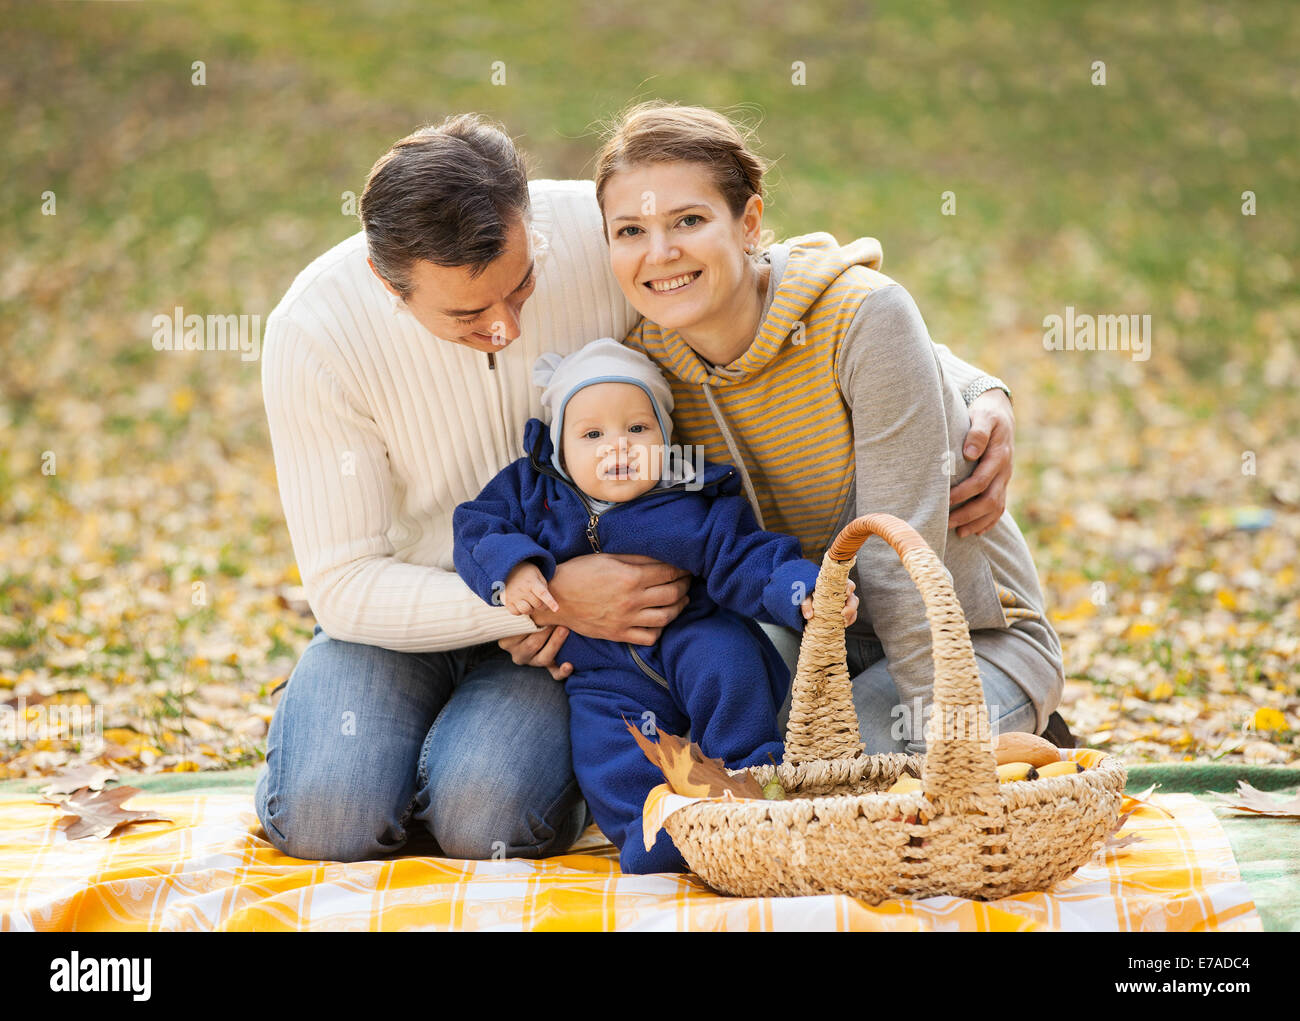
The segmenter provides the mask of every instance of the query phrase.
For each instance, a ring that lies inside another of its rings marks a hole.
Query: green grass
[[[1233,357],[1251,361],[1266,347],[1260,312],[1296,319],[1296,50],[1300,27],[1286,3],[1249,6],[1092,4],[1080,8],[1028,3],[988,9],[935,3],[823,4],[811,12],[772,2],[658,5],[652,12],[597,4],[465,3],[391,2],[373,10],[261,1],[214,5],[4,4],[5,190],[0,199],[8,239],[49,272],[34,292],[3,298],[0,308],[17,314],[17,346],[34,355],[41,341],[32,313],[47,301],[104,308],[103,339],[123,372],[148,376],[135,325],[141,310],[185,304],[266,312],[301,264],[356,228],[338,209],[343,190],[359,192],[369,165],[400,133],[449,112],[473,108],[501,117],[547,176],[588,176],[597,142],[593,127],[631,98],[663,97],[761,116],[762,151],[775,162],[767,220],[782,236],[821,228],[845,237],[868,232],[884,239],[887,269],[912,288],[937,338],[996,344],[1011,328],[1040,333],[1042,316],[1062,308],[1152,312],[1157,339],[1202,376],[1217,371],[1230,337]],[[37,214],[37,196],[48,189],[58,194],[58,217]],[[1197,314],[1181,319],[1171,311],[1188,293],[1200,299]],[[1243,190],[1257,193],[1258,215],[1240,215]],[[944,191],[957,194],[957,216],[939,215]],[[1092,61],[1106,61],[1107,84],[1091,85]],[[206,86],[189,83],[194,60],[206,62]],[[493,61],[504,62],[506,85],[490,84]],[[790,84],[795,60],[806,66],[807,85]],[[994,290],[1011,312],[992,316]]]

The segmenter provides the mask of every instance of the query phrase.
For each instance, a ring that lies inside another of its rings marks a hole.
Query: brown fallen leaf
[[[278,605],[302,616],[312,616],[313,612],[308,601],[305,588],[301,586],[282,586],[277,596]]]
[[[1171,819],[1175,817],[1168,810],[1147,800],[1160,784],[1153,784],[1144,791],[1136,795],[1123,794],[1124,801],[1134,802],[1157,811]],[[1119,829],[1135,809],[1130,808],[1128,812],[1123,813],[1114,831]]]
[[[1235,796],[1238,800],[1234,801],[1225,793],[1215,792],[1224,807],[1266,816],[1300,818],[1300,794],[1293,795],[1289,799],[1278,801],[1271,796],[1258,790],[1244,780],[1239,780]]]
[[[658,746],[650,742],[641,734],[639,730],[627,721],[624,716],[624,723],[649,761],[667,775],[663,762],[659,754]]]
[[[1103,848],[1109,850],[1117,850],[1142,841],[1143,839],[1139,834],[1131,834],[1121,838],[1117,838],[1113,834],[1104,841]]]
[[[660,730],[658,745],[650,743],[625,719],[625,723],[646,756],[664,775],[674,793],[690,797],[721,797],[729,793],[737,797],[763,799],[764,793],[755,780],[747,773],[735,775],[728,774],[722,760],[705,757],[697,745]]]
[[[98,792],[83,788],[57,804],[69,814],[64,818],[70,821],[65,830],[68,840],[74,840],[94,836],[102,839],[108,837],[121,826],[143,821],[173,821],[150,811],[124,810],[120,804],[141,791],[137,787],[121,786]]]
[[[47,796],[71,794],[80,789],[102,790],[106,782],[117,779],[118,774],[114,770],[91,763],[73,768],[55,776],[50,783],[41,788],[40,793]]]

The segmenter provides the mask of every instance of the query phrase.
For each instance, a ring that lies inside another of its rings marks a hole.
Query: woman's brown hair
[[[704,107],[686,106],[656,100],[641,103],[625,111],[614,125],[607,129],[606,139],[596,159],[594,179],[598,204],[604,217],[604,193],[610,179],[616,172],[648,163],[691,162],[704,166],[735,219],[742,215],[751,196],[763,197],[763,177],[767,169],[767,163],[750,148],[748,136],[753,134],[718,112]]]

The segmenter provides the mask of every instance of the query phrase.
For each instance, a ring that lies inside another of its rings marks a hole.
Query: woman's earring
[[[393,315],[398,316],[407,309],[403,300],[400,296],[390,292],[389,296],[392,308]]]
[[[752,256],[755,252],[756,247],[754,243],[751,242],[746,244],[745,249],[745,254]]]

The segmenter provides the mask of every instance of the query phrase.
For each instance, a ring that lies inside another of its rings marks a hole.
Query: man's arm
[[[982,533],[995,524],[1006,508],[1007,490],[1013,470],[1015,421],[1009,394],[1002,382],[956,357],[944,344],[932,344],[943,368],[945,379],[954,383],[969,408],[970,428],[963,443],[963,453],[967,460],[978,462],[976,472],[950,491],[951,526],[957,529],[960,536]]]
[[[310,604],[323,630],[333,638],[408,652],[449,650],[534,631],[533,621],[482,602],[454,572],[398,561],[387,537],[395,498],[385,442],[371,416],[350,396],[303,330],[284,318],[268,322],[262,369],[263,392],[281,497],[291,541]]]
[[[972,405],[978,396],[989,389],[998,389],[1006,385],[987,372],[959,358],[943,343],[931,342],[942,366],[945,379],[955,384],[968,407]],[[973,387],[980,392],[967,394],[968,390]],[[1003,394],[1009,397],[1009,388]]]

